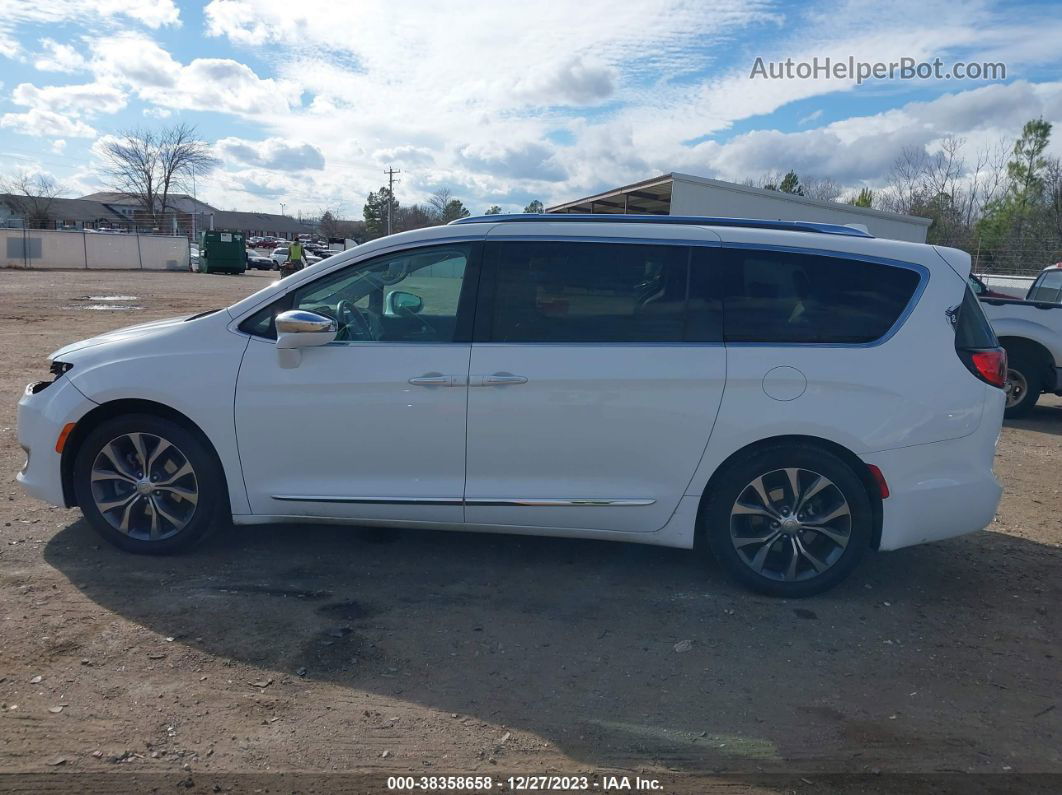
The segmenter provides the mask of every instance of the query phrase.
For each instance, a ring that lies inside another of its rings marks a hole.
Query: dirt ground
[[[605,774],[658,779],[663,791],[736,791],[1055,790],[1062,788],[1062,586],[1062,399],[1046,397],[1030,419],[1006,424],[996,464],[1006,490],[997,520],[988,532],[894,553],[870,555],[848,581],[826,595],[798,602],[759,598],[731,584],[711,562],[689,552],[611,543],[417,531],[389,532],[323,527],[253,527],[224,530],[184,557],[152,558],[124,554],[98,539],[77,512],[53,508],[24,496],[12,477],[23,462],[15,431],[16,403],[26,383],[46,375],[46,355],[62,344],[119,326],[224,305],[268,283],[272,273],[230,277],[180,273],[0,272],[0,471],[7,473],[0,489],[0,790],[317,791],[387,791],[385,775],[493,775],[497,791],[509,775],[554,772],[590,774],[590,790],[607,791]]]

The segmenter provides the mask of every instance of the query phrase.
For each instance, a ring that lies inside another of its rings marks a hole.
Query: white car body
[[[289,255],[289,250],[287,246],[278,246],[272,250],[270,257],[276,264],[281,265],[287,262]]]
[[[66,346],[51,356],[72,368],[45,389],[28,389],[19,406],[19,439],[29,458],[18,479],[30,494],[57,505],[70,505],[72,491],[56,441],[64,427],[117,400],[165,407],[202,431],[222,463],[233,521],[245,525],[299,521],[435,528],[618,540],[685,548],[694,546],[699,508],[713,473],[750,445],[796,436],[819,441],[881,471],[890,492],[879,504],[874,547],[889,550],[976,531],[991,522],[1002,490],[991,469],[1005,401],[1001,390],[974,378],[956,354],[946,311],[962,302],[971,258],[957,250],[861,236],[704,224],[552,223],[501,219],[417,230],[371,241],[288,277],[223,310],[205,316],[144,324]],[[336,271],[383,254],[445,242],[589,239],[701,246],[716,250],[759,247],[900,264],[921,274],[917,294],[883,340],[864,344],[575,344],[338,342],[291,352],[279,342],[241,332],[240,323],[280,297]],[[450,379],[443,387],[410,384],[432,377]],[[490,387],[497,377],[524,380]]]

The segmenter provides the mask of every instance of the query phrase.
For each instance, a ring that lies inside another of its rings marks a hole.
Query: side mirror
[[[415,314],[420,312],[423,307],[423,299],[415,294],[403,291],[393,291],[388,294],[386,304],[385,313],[389,315],[408,314]]]
[[[275,322],[277,334],[276,346],[280,366],[286,369],[297,367],[301,361],[301,348],[322,346],[334,341],[338,330],[337,320],[316,313],[304,310],[289,310],[278,315]]]

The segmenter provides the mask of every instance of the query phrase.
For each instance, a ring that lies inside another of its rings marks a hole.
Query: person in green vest
[[[305,265],[305,256],[302,244],[297,238],[288,245],[288,257],[285,263],[281,267],[282,277],[293,273],[302,269]]]

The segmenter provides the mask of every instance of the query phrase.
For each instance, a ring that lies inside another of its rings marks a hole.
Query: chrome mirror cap
[[[337,320],[316,313],[304,310],[290,310],[279,314],[276,318],[276,329],[278,334],[323,333],[338,332]]]

